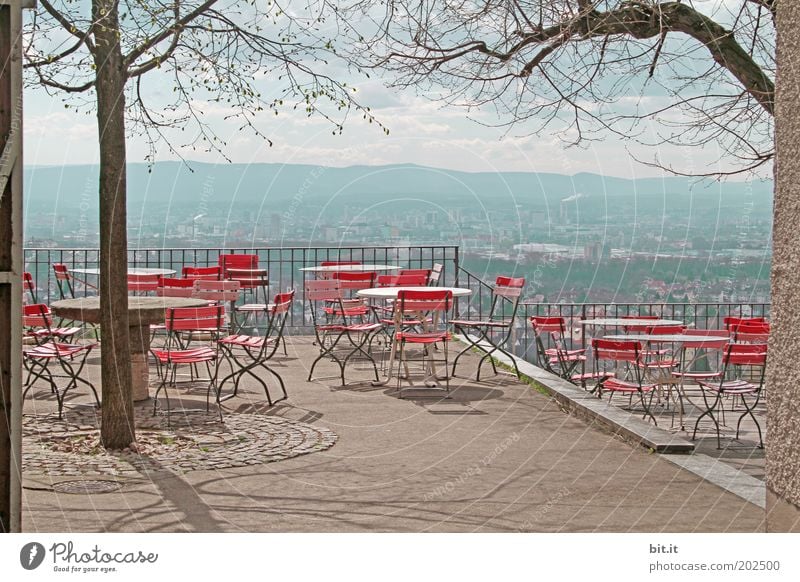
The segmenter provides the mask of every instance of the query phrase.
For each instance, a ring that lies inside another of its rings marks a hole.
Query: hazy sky
[[[636,163],[629,154],[652,160],[655,150],[631,149],[635,146],[616,137],[578,147],[566,147],[559,137],[548,133],[538,137],[524,134],[524,127],[506,134],[502,128],[487,127],[468,119],[464,109],[445,108],[422,95],[385,89],[378,79],[353,78],[360,100],[371,107],[376,117],[390,129],[389,137],[356,115],[350,118],[342,135],[332,135],[330,124],[320,118],[308,118],[300,112],[286,112],[276,117],[266,112],[256,123],[275,144],[271,147],[253,135],[238,131],[238,124],[223,121],[227,111],[219,105],[199,102],[196,106],[205,113],[205,118],[228,143],[226,154],[236,163],[306,163],[339,166],[362,164],[374,165],[406,162],[467,171],[529,171],[565,173],[591,172],[623,177],[659,176],[662,172]],[[96,163],[98,159],[96,122],[93,115],[64,108],[63,100],[29,89],[25,97],[25,163],[33,165]],[[703,150],[683,150],[663,146],[657,153],[662,159],[684,167],[688,161],[696,167],[706,167],[719,157],[714,147]],[[132,162],[143,161],[148,150],[141,139],[130,138],[127,158]],[[220,154],[185,149],[181,151],[188,159],[224,163]],[[159,92],[169,90],[162,85],[145,83],[145,89],[157,97]],[[492,113],[482,112],[477,116],[491,126],[499,121]],[[712,13],[719,4],[734,0],[708,0],[704,3]],[[166,148],[160,148],[158,159],[175,159]]]

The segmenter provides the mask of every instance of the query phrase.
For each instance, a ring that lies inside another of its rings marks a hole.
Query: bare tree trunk
[[[96,86],[100,155],[100,292],[102,347],[101,352],[102,414],[101,438],[106,448],[117,449],[124,448],[135,440],[129,342],[127,280],[126,168],[125,113],[124,93],[126,76],[119,39],[118,0],[93,0],[93,12],[95,47],[94,56],[97,78]]]

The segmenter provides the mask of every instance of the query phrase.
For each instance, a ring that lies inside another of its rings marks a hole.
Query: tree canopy
[[[643,162],[663,166],[656,149],[663,144],[718,147],[720,168],[692,168],[691,159],[682,167],[668,166],[671,171],[696,175],[721,175],[753,171],[767,166],[773,156],[773,125],[775,62],[775,0],[685,0],[419,0],[412,2],[363,0],[349,7],[371,21],[375,35],[354,40],[362,43],[355,53],[370,55],[360,62],[389,70],[393,85],[428,89],[446,103],[462,105],[471,111],[488,108],[498,112],[498,124],[516,132],[556,131],[569,144],[579,144],[616,135],[655,149]]]

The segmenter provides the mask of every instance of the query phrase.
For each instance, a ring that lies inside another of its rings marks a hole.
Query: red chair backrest
[[[732,316],[723,318],[723,325],[730,330],[733,330],[734,326],[744,323],[765,323],[766,319],[763,317],[739,317]]]
[[[194,287],[193,296],[199,298],[211,301],[222,301],[226,302],[238,300],[240,293],[240,285],[239,281],[223,281],[198,279],[193,281]]]
[[[621,316],[620,319],[643,320],[655,320],[659,319],[659,316],[649,315],[628,315],[624,316]],[[645,333],[650,326],[644,325],[630,325],[628,326],[624,326],[625,332],[640,332]]]
[[[52,264],[56,280],[70,280],[70,278],[67,266],[65,264],[57,263]]]
[[[562,317],[538,316],[531,316],[530,321],[537,335],[547,333],[564,335],[565,331],[565,319]]]
[[[228,278],[227,269],[231,268],[248,269],[254,269],[258,267],[258,255],[254,254],[221,254],[218,258],[218,264],[221,269],[221,278]]]
[[[161,277],[160,276],[156,290],[156,296],[181,297],[192,297],[194,293],[194,280],[190,279],[185,279]]]
[[[399,309],[402,313],[425,312],[445,312],[449,311],[452,301],[452,290],[431,289],[419,290],[408,290],[404,289],[399,291],[397,296]]]
[[[377,278],[377,285],[381,287],[399,287],[403,286],[414,287],[423,287],[427,285],[429,279],[425,276],[419,275],[382,275]]]
[[[628,340],[622,341],[610,340],[595,338],[591,341],[596,360],[626,361],[624,362],[638,362],[641,350],[641,342]]]
[[[160,276],[156,274],[130,274],[127,278],[128,291],[155,291],[158,286]]]
[[[498,276],[495,281],[495,285],[493,289],[493,294],[508,297],[520,297],[525,283],[525,278],[514,278],[503,276]]]
[[[731,327],[736,342],[765,343],[769,340],[770,324],[765,322],[742,322]]]
[[[340,279],[318,279],[316,280],[307,280],[305,283],[305,297],[307,301],[337,301],[343,298],[343,291],[341,287]]]
[[[184,266],[182,269],[182,276],[187,279],[219,280],[221,277],[222,270],[220,266],[202,267]]]
[[[689,347],[696,349],[722,349],[730,343],[730,332],[727,330],[722,330],[694,329],[690,328],[683,331],[684,335],[700,337],[716,337],[727,338],[723,340],[711,340],[699,342],[693,341]]]
[[[346,265],[344,266],[353,265],[361,265],[362,263],[358,261],[322,261],[319,265],[323,267],[332,266],[339,266]]]
[[[292,290],[288,292],[276,294],[273,301],[274,305],[273,312],[275,314],[289,313],[296,291]]]
[[[28,327],[43,327],[50,328],[52,324],[52,319],[50,310],[48,306],[44,304],[32,304],[23,306],[23,326]]]
[[[167,330],[172,331],[184,331],[199,330],[222,329],[225,322],[225,308],[221,305],[192,308],[167,308],[165,312],[165,325]]]
[[[651,335],[681,335],[686,329],[686,327],[682,325],[666,325],[662,326],[647,326],[645,333]]]
[[[732,343],[725,349],[724,356],[724,362],[727,364],[741,365],[760,366],[766,365],[767,348],[766,344],[748,344]]]
[[[432,271],[429,269],[401,269],[397,275],[404,276],[423,276],[427,280],[430,275]]]
[[[335,272],[333,275],[333,279],[340,280],[340,289],[367,289],[375,286],[376,272]]]

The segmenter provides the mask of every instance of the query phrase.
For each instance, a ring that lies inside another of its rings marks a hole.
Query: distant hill
[[[284,210],[289,205],[320,205],[332,200],[342,204],[371,203],[395,199],[418,199],[447,206],[484,205],[491,209],[516,205],[532,208],[556,208],[563,199],[576,201],[583,212],[610,212],[623,206],[641,212],[657,212],[675,205],[705,209],[752,206],[756,215],[768,215],[772,210],[772,181],[736,182],[701,181],[679,177],[631,180],[586,173],[571,176],[546,173],[500,172],[463,172],[412,165],[332,167],[282,164],[235,164],[219,165],[200,163],[160,162],[150,166],[139,163],[129,164],[128,183],[129,214],[190,210],[201,205],[212,210],[229,211],[233,208],[259,212],[264,208]],[[25,208],[27,213],[83,214],[96,217],[98,166],[26,167],[25,172]]]

